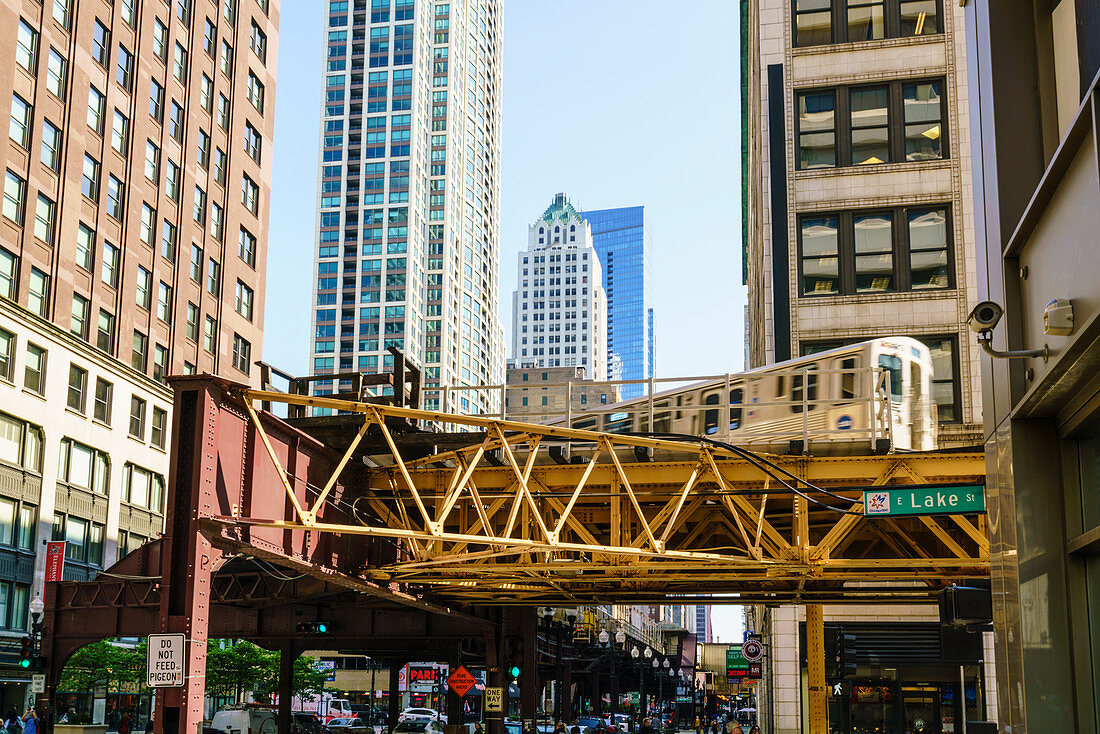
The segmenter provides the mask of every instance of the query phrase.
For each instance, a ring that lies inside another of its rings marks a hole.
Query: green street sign
[[[878,488],[864,491],[864,516],[928,515],[981,513],[986,512],[984,485],[944,485],[939,486],[889,487]]]
[[[741,644],[732,644],[727,647],[726,654],[726,670],[727,682],[737,682],[738,679],[749,677],[750,671],[750,662],[741,654]]]

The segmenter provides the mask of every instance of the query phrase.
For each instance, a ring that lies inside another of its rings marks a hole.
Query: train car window
[[[856,358],[849,358],[841,361],[841,368],[843,371],[841,375],[841,395],[842,399],[851,399],[857,397],[858,384],[855,373],[856,367]]]
[[[669,401],[663,401],[655,404],[654,421],[654,431],[660,433],[666,433],[671,431],[672,421],[672,415]]]
[[[573,428],[580,430],[594,430],[597,426],[597,417],[590,417],[573,421]]]
[[[889,373],[888,377],[890,385],[890,389],[891,399],[896,402],[900,402],[902,398],[903,381],[902,372],[902,362],[898,356],[884,354],[879,356],[878,362],[880,367],[884,369]]]
[[[677,396],[675,401],[677,408],[681,407],[683,404],[683,396]],[[682,410],[677,410],[675,414],[676,421],[682,418]]]
[[[776,395],[777,399],[781,400],[786,397],[785,382],[785,377],[780,375],[777,379],[777,384]]]
[[[817,407],[812,403],[817,399],[817,375],[814,371],[818,368],[815,363],[804,368],[808,373],[805,377],[805,400],[809,402],[808,410],[813,410]],[[801,413],[803,409],[803,375],[792,375],[792,383],[790,408],[792,413]]]
[[[614,433],[627,433],[633,430],[633,413],[619,412],[621,413],[614,413],[607,417],[605,428],[605,432]]]
[[[717,432],[718,428],[718,409],[710,409],[705,411],[704,418],[704,435],[711,435]],[[720,394],[716,393],[711,393],[705,397],[704,404],[709,405],[717,405],[720,401]]]
[[[730,402],[731,406],[730,413],[730,429],[735,430],[739,428],[741,424],[742,414],[742,409],[739,407],[731,407],[743,404],[743,390],[740,388],[736,388],[730,391]]]

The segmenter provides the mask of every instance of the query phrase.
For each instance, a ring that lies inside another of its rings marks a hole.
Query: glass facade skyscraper
[[[468,412],[498,411],[499,394],[462,391],[445,407],[431,387],[502,383],[504,379],[503,331],[498,314],[502,18],[499,0],[453,0],[444,4],[420,0],[331,0],[326,7],[324,103],[322,114],[319,208],[315,249],[316,296],[313,315],[312,374],[386,371],[392,363],[389,347],[397,347],[424,369],[425,408]],[[317,394],[329,394],[339,386],[322,382],[316,385]]]
[[[591,227],[592,241],[603,267],[603,284],[607,299],[607,348],[610,378],[614,378],[615,367],[621,362],[621,379],[646,379],[655,373],[655,344],[649,280],[647,246],[645,241],[644,206],[585,211],[584,218]],[[636,397],[645,393],[645,385],[623,385],[622,398]]]

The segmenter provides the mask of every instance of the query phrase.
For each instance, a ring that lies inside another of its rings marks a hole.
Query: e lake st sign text
[[[864,516],[927,515],[981,513],[986,511],[984,485],[944,485],[942,486],[910,486],[878,488],[864,491]]]

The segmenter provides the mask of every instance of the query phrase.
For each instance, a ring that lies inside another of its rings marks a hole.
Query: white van
[[[274,711],[250,706],[229,706],[221,709],[214,714],[210,727],[228,734],[277,734],[277,717]]]

